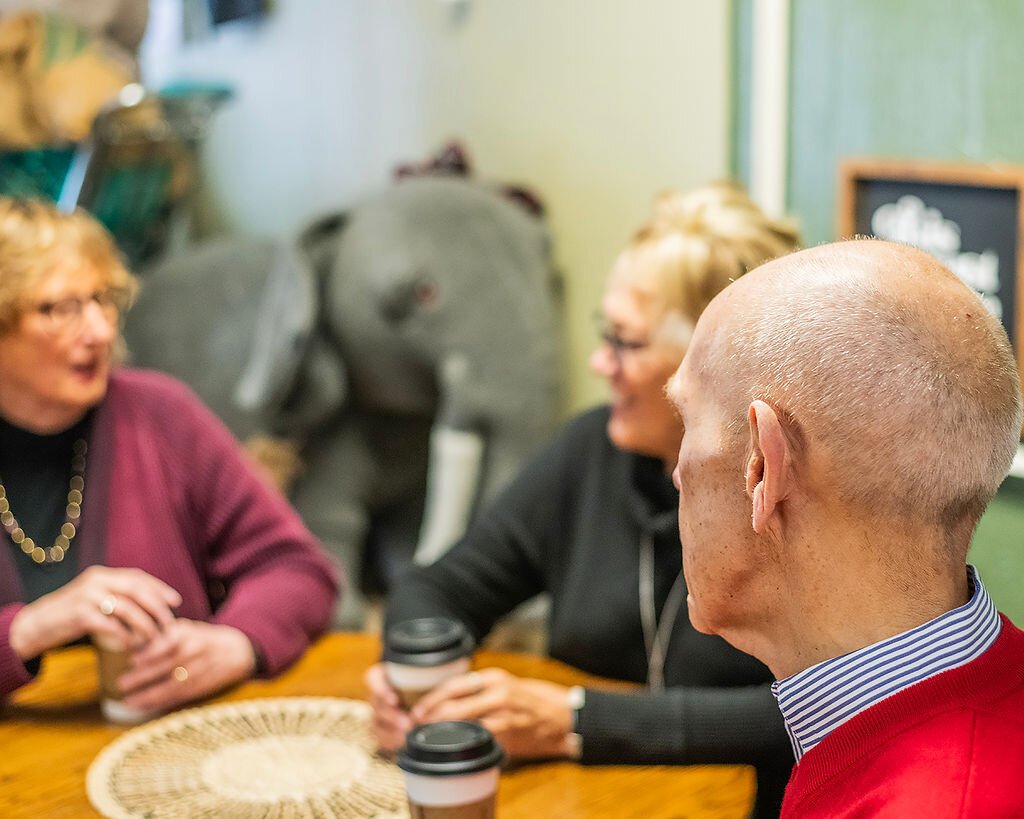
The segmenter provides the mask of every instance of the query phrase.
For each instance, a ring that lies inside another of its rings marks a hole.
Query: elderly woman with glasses
[[[697,764],[746,762],[759,768],[758,815],[776,815],[793,757],[764,666],[715,637],[697,633],[688,622],[677,523],[677,495],[670,481],[683,430],[662,390],[684,356],[691,331],[704,307],[729,282],[763,261],[796,249],[799,237],[788,222],[769,219],[737,186],[717,184],[687,194],[669,193],[657,199],[655,212],[615,262],[602,303],[599,346],[590,359],[592,369],[610,382],[612,402],[575,418],[474,523],[461,542],[435,564],[412,571],[391,590],[386,624],[423,616],[447,616],[461,621],[479,641],[516,606],[539,592],[550,593],[549,655],[590,673],[646,685],[642,694],[574,689],[489,669],[453,678],[423,697],[410,712],[403,709],[380,664],[366,674],[375,711],[373,730],[382,748],[396,748],[413,724],[445,719],[480,719],[515,757],[573,757],[585,763]]]
[[[207,695],[257,673],[273,675],[291,663],[328,624],[337,590],[334,569],[284,499],[259,477],[225,428],[180,383],[160,374],[116,367],[120,320],[135,291],[135,280],[122,265],[112,239],[94,219],[83,212],[61,213],[45,202],[0,198],[0,526],[0,700],[33,678],[46,651],[89,638],[131,650],[133,659],[118,681],[127,707],[153,713]]]

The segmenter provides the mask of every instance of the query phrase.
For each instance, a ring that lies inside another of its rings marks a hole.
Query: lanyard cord
[[[648,685],[651,690],[664,690],[664,665],[668,644],[683,597],[683,575],[681,570],[667,596],[660,615],[656,620],[654,597],[655,595],[653,535],[648,531],[642,535],[639,559],[639,595],[641,620],[648,663]]]

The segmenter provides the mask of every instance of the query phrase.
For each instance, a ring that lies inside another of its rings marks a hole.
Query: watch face
[[[567,755],[569,759],[576,761],[580,760],[582,756],[582,739],[580,734],[573,732],[568,735],[567,740]]]

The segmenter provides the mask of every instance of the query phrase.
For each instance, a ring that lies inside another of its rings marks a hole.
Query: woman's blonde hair
[[[656,196],[653,217],[638,229],[624,253],[634,263],[628,264],[630,284],[661,302],[666,312],[674,310],[694,324],[712,299],[731,282],[758,265],[799,248],[802,241],[794,220],[770,218],[735,182],[717,182],[687,193],[667,191]]]
[[[137,290],[137,280],[127,269],[110,234],[93,216],[80,209],[67,213],[59,211],[52,203],[43,200],[0,197],[0,333],[10,330],[28,306],[26,294],[61,266],[76,271],[89,267],[104,276],[106,286],[122,291],[129,302]]]

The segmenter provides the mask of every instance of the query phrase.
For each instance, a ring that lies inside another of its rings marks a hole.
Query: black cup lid
[[[418,726],[407,734],[406,743],[398,755],[397,764],[401,769],[410,773],[434,776],[464,775],[489,769],[500,764],[505,759],[505,754],[490,732],[478,723],[466,721],[445,721]]]
[[[462,623],[445,617],[426,617],[399,622],[389,629],[383,653],[383,660],[406,665],[429,667],[444,664],[472,654],[474,647],[473,638]]]

